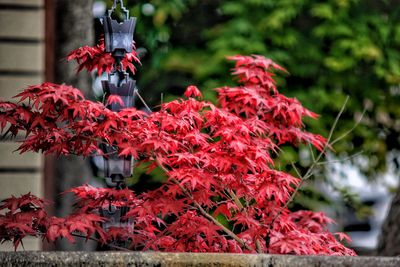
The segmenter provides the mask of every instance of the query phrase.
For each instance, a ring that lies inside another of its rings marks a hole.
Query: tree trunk
[[[400,255],[400,184],[392,201],[390,209],[386,219],[383,225],[377,250],[377,254],[381,256],[396,256]]]
[[[67,62],[65,59],[69,52],[79,47],[86,45],[92,45],[94,37],[94,30],[92,10],[93,0],[54,0],[55,8],[55,71],[54,76],[55,82],[60,84],[64,83],[80,89],[86,97],[90,97],[91,87],[91,81],[90,74],[83,72],[77,74],[77,65],[72,62]],[[60,193],[73,187],[88,183],[91,178],[92,174],[87,158],[72,156],[59,156],[54,161],[54,166],[55,202],[55,216],[64,216],[72,212],[74,200],[71,194],[64,195],[60,198]],[[76,245],[71,245],[63,240],[56,243],[56,250],[91,250],[95,247],[94,244],[85,243],[79,240]]]

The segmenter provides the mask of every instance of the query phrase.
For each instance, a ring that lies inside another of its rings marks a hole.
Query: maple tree
[[[16,248],[25,236],[34,236],[51,241],[64,237],[73,243],[77,236],[95,240],[116,249],[115,242],[126,242],[130,250],[259,253],[298,254],[355,255],[354,251],[345,247],[339,240],[348,238],[344,233],[331,234],[326,227],[332,221],[322,213],[309,211],[289,211],[288,205],[301,183],[301,179],[274,168],[274,157],[279,151],[279,145],[306,143],[311,144],[323,153],[328,145],[324,137],[304,131],[303,117],[317,118],[316,114],[306,109],[295,99],[286,97],[278,92],[273,76],[275,71],[285,71],[281,66],[261,56],[237,56],[228,58],[236,62],[234,73],[239,86],[217,88],[218,105],[201,100],[202,94],[196,86],[189,86],[184,94],[185,98],[161,104],[159,109],[149,114],[134,108],[126,108],[114,113],[106,107],[111,103],[124,104],[117,96],[110,97],[103,103],[86,100],[78,89],[62,84],[44,83],[40,85],[30,86],[17,96],[21,100],[17,104],[9,102],[0,102],[0,128],[15,136],[22,131],[27,135],[19,149],[21,153],[28,151],[47,153],[84,155],[103,154],[99,147],[100,143],[113,146],[120,156],[132,156],[137,164],[147,164],[149,173],[155,168],[161,168],[169,178],[159,189],[135,194],[131,189],[96,188],[85,184],[67,191],[76,195],[76,208],[74,213],[64,218],[50,217],[44,210],[46,202],[30,194],[3,200],[0,210],[0,242],[12,241]],[[92,47],[85,47],[75,50],[68,56],[68,60],[77,60],[80,69],[95,70],[99,73],[112,71],[113,61],[109,54],[104,52],[104,43]],[[99,209],[111,206],[129,208],[125,218],[132,221],[133,225],[125,227],[101,227],[108,220],[100,215]],[[134,73],[133,62],[140,62],[133,51],[122,60],[123,64]]]

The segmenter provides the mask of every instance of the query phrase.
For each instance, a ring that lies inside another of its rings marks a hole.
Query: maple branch
[[[353,132],[356,127],[360,124],[366,112],[366,108],[365,107],[358,121],[354,124],[352,128],[351,128],[346,132],[342,135],[337,138],[331,142],[331,145],[333,145],[344,138],[352,132]]]
[[[53,223],[47,216],[39,226],[15,221],[14,211],[19,208],[24,212],[26,206],[43,207],[42,202],[28,195],[20,198],[12,197],[0,204],[10,210],[2,227],[8,229],[6,240],[14,241],[14,246],[18,247],[22,235],[38,232],[46,232],[42,237],[51,240],[66,238],[74,241],[79,237],[102,243],[111,250],[144,250],[189,251],[199,247],[203,251],[223,251],[248,253],[285,252],[292,254],[308,253],[353,255],[352,251],[345,248],[327,231],[323,218],[316,226],[316,231],[308,229],[308,223],[313,217],[305,215],[301,222],[295,221],[302,213],[294,214],[289,206],[306,180],[317,173],[319,166],[330,160],[329,154],[332,144],[345,137],[347,132],[333,141],[333,130],[339,122],[337,118],[327,140],[304,130],[302,120],[304,116],[316,117],[315,113],[308,113],[297,100],[278,94],[271,69],[283,69],[268,59],[258,56],[245,57],[239,55],[231,58],[236,62],[234,74],[239,78],[239,86],[218,88],[218,106],[201,100],[201,92],[194,86],[189,86],[183,94],[188,100],[174,101],[166,105],[161,94],[161,108],[149,115],[134,111],[119,113],[112,112],[103,105],[86,100],[77,89],[68,86],[46,83],[28,88],[18,96],[34,103],[25,109],[24,105],[0,102],[0,115],[6,119],[0,129],[7,130],[4,125],[12,124],[11,131],[6,136],[15,135],[22,129],[27,129],[29,134],[22,147],[22,151],[50,151],[62,154],[92,155],[99,150],[98,145],[104,143],[116,149],[106,154],[131,155],[141,162],[150,162],[149,172],[156,166],[168,173],[168,180],[158,188],[139,195],[113,189],[93,189],[88,185],[72,190],[77,198],[77,215],[65,218],[66,229],[61,227],[47,231]],[[121,229],[104,229],[104,237],[99,218],[86,218],[94,224],[82,222],[90,212],[113,201],[131,210],[130,215],[139,220],[139,226],[132,234],[132,243],[119,242],[119,235],[126,233]],[[277,161],[274,168],[275,153],[282,151],[278,146],[284,143],[298,144],[307,143],[311,151],[309,169],[301,172],[292,164],[296,179],[283,171]],[[103,52],[104,46],[87,47],[72,54],[69,58],[82,59],[82,55],[93,54],[97,57],[79,65],[85,68],[112,71],[112,64],[99,62],[103,58],[108,60],[110,55]],[[228,246],[212,247],[211,242],[218,242],[219,237],[234,243]],[[135,87],[134,94],[143,104],[145,113],[152,111]],[[182,232],[199,237],[187,239],[180,236]],[[73,232],[66,226],[70,223],[76,225]],[[228,220],[229,226],[218,217],[223,215]],[[293,223],[293,228],[287,231],[286,223]],[[195,220],[196,227],[189,227],[190,220]],[[30,216],[34,220],[41,218],[41,214]],[[283,237],[275,241],[277,233],[282,233]],[[263,175],[278,170],[280,174]],[[303,242],[307,238],[313,238],[313,242]],[[286,237],[290,237],[290,244],[284,241]],[[219,211],[222,215],[216,216],[214,210]],[[203,246],[202,237],[209,246]],[[301,235],[288,235],[290,231]]]
[[[291,165],[295,171],[299,178],[300,177],[302,176],[297,168],[293,162],[292,161]]]
[[[256,251],[261,254],[263,252],[261,246],[259,239],[258,238],[255,242],[256,246]]]
[[[238,207],[240,211],[243,211],[244,209],[244,207],[240,201],[240,200],[237,196],[233,190],[229,190],[228,192],[230,196],[234,201],[235,203]]]
[[[349,99],[349,96],[347,96],[338,114],[337,115],[331,128],[327,139],[327,144],[329,145],[335,129],[338,123],[340,118],[344,111],[346,106]],[[327,146],[323,147],[326,149]]]
[[[272,222],[273,223],[278,216],[284,211],[293,200],[300,187],[302,186],[303,182],[311,177],[314,169],[318,164],[322,157],[325,153],[328,148],[331,147],[330,141],[333,135],[333,133],[342,114],[343,113],[349,99],[348,95],[345,101],[336,117],[334,122],[331,128],[328,136],[326,145],[324,146],[322,150],[309,168],[304,176],[299,175],[301,180],[300,182],[293,193],[289,199],[285,204],[275,216]]]
[[[137,89],[135,89],[135,93],[141,101],[146,108],[147,108],[149,112],[152,112],[151,108],[147,105],[145,101],[139,93]]]
[[[170,180],[174,183],[179,186],[183,193],[192,201],[195,206],[196,209],[207,219],[212,222],[219,227],[229,236],[239,243],[241,246],[250,251],[254,251],[255,250],[248,245],[234,233],[229,229],[222,224],[212,216],[196,201],[188,190],[178,181],[174,178],[170,178]],[[156,158],[156,161],[160,168],[164,170],[167,174],[169,172],[167,168],[166,169],[159,160],[160,159]]]
[[[251,251],[255,250],[249,246],[241,239],[235,234],[230,230],[227,228],[212,216],[207,212],[203,209],[201,205],[190,196],[192,195],[187,195],[193,202],[196,207],[204,217],[205,217],[211,221],[216,225],[220,227],[223,231],[236,241],[243,247],[250,251]],[[172,179],[176,181],[172,181],[177,184],[181,184],[179,182],[174,179]]]
[[[308,143],[309,150],[313,161],[315,161],[315,157],[313,149],[310,143]]]
[[[269,253],[270,240],[270,236],[272,228],[276,220],[281,214],[289,205],[294,199],[296,195],[302,186],[305,180],[309,179],[312,175],[314,168],[316,167],[328,148],[331,147],[330,141],[332,137],[340,118],[344,111],[350,96],[347,96],[339,112],[336,117],[332,126],[329,132],[326,144],[321,151],[318,156],[314,159],[312,164],[309,168],[304,176],[301,176],[296,167],[295,170],[298,173],[300,180],[299,184],[298,184],[288,200],[287,201],[274,216],[269,226],[269,230],[266,237],[266,241],[267,253]],[[291,165],[294,166],[294,164]]]
[[[237,196],[233,190],[229,190],[228,192],[230,196],[234,201],[237,206],[238,206],[239,210],[239,212],[244,212],[247,216],[247,210],[245,210],[245,209],[239,198]],[[256,239],[255,244],[256,245],[256,249],[257,253],[261,253],[263,252],[261,246],[259,239]],[[248,205],[245,206],[248,208]]]
[[[360,151],[347,157],[336,160],[326,161],[319,162],[318,165],[322,165],[334,163],[338,163],[346,161],[350,159],[351,159],[355,158],[363,154],[364,152],[365,151]]]

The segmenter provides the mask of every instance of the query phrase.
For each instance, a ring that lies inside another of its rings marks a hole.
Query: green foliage
[[[228,66],[225,60],[226,55],[243,54],[264,54],[281,64],[291,71],[290,75],[279,82],[285,93],[296,97],[309,108],[323,115],[320,120],[308,123],[313,129],[326,134],[346,96],[350,94],[350,103],[340,122],[335,135],[340,136],[353,126],[364,108],[367,112],[360,125],[342,142],[335,145],[335,151],[344,155],[362,150],[372,159],[363,171],[371,176],[385,169],[385,159],[387,151],[399,148],[400,111],[397,107],[400,97],[400,5],[395,1],[330,0],[326,1],[304,0],[250,0],[246,1],[238,0],[182,0],[166,1],[154,0],[150,1],[128,1],[132,15],[137,16],[139,21],[136,36],[138,47],[145,47],[147,51],[138,79],[141,89],[154,106],[159,104],[161,91],[174,95],[180,95],[187,84],[197,84],[204,92],[205,98],[213,100],[215,94],[210,90],[215,87],[230,84],[225,75]],[[150,6],[154,8],[152,12],[147,12]]]

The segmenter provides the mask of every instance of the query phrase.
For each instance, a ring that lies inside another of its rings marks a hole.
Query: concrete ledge
[[[135,252],[130,253],[118,252],[0,252],[0,265],[5,266],[110,266],[156,266],[161,267],[202,266],[219,266],[223,267],[244,266],[263,266],[272,267],[295,266],[358,266],[362,267],[389,266],[400,266],[400,257],[341,257],[319,256],[300,256],[278,255],[252,254],[182,253],[161,253],[149,252],[145,253]]]

